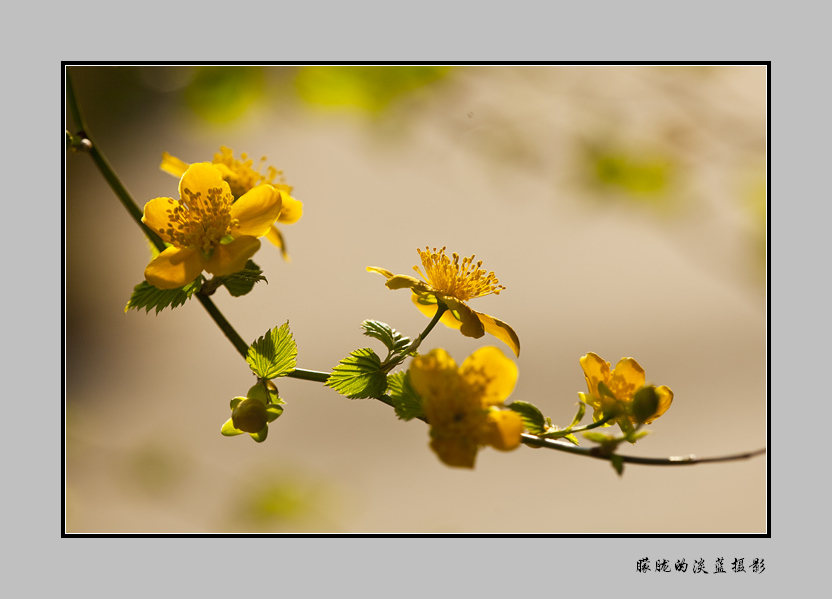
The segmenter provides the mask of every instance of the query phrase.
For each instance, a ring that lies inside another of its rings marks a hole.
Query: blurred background
[[[509,322],[521,337],[520,378],[511,399],[532,402],[562,427],[570,422],[585,384],[578,359],[592,350],[614,365],[624,355],[638,359],[651,382],[673,388],[675,401],[647,438],[621,452],[642,456],[720,455],[765,447],[767,424],[766,162],[766,66],[436,66],[68,67],[90,133],[140,206],[154,197],[177,195],[177,180],[158,169],[163,151],[189,162],[210,160],[222,144],[281,170],[305,212],[298,223],[282,227],[291,262],[266,242],[255,258],[269,280],[241,299],[219,290],[213,299],[246,341],[288,320],[299,349],[298,367],[328,371],[354,348],[380,345],[361,335],[360,322],[373,317],[415,337],[427,323],[404,291],[390,292],[368,264],[406,275],[419,260],[416,247],[435,246],[478,258],[508,288],[501,294],[472,301],[473,308]],[[607,462],[524,446],[509,454],[483,448],[474,471],[447,468],[430,452],[424,423],[398,421],[390,408],[374,400],[349,400],[318,384],[292,379],[277,380],[286,407],[264,444],[219,435],[233,397],[244,394],[254,380],[249,368],[196,301],[158,314],[123,310],[151,255],[142,235],[86,155],[66,155],[66,526],[69,533],[332,533],[761,534],[767,532],[766,457],[733,463],[679,467],[626,466],[621,478]],[[511,351],[494,338],[471,339],[439,326],[425,343],[446,348],[458,362],[485,344]]]

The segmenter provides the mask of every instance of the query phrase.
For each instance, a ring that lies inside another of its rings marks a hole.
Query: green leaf
[[[568,428],[571,428],[575,426],[580,423],[584,416],[586,408],[586,404],[580,401],[578,405],[578,410],[572,422]]]
[[[277,419],[283,413],[284,409],[281,405],[271,404],[267,406],[267,423],[270,423]]]
[[[611,464],[616,471],[619,476],[623,475],[624,464],[623,457],[614,453],[610,458]]]
[[[296,365],[297,349],[288,325],[288,321],[278,328],[271,329],[250,346],[247,353],[246,360],[255,374],[262,379],[271,379],[283,376],[294,370]]]
[[[262,281],[268,282],[262,274],[263,272],[258,265],[251,260],[248,260],[245,267],[242,271],[228,275],[222,277],[222,283],[227,289],[231,296],[237,297],[245,295],[251,291],[256,283]]]
[[[520,401],[516,401],[506,406],[520,415],[526,429],[533,434],[541,434],[545,431],[546,425],[544,416],[537,407],[530,403]]]
[[[614,437],[606,434],[592,431],[582,432],[584,438],[592,442],[602,444],[606,444],[614,441]]]
[[[379,340],[384,344],[391,353],[403,350],[411,343],[411,339],[405,336],[385,323],[373,320],[365,320],[361,325],[364,330],[364,334]]]
[[[267,423],[261,430],[256,433],[250,433],[250,435],[256,442],[261,443],[266,440],[268,433],[269,428]]]
[[[362,348],[354,351],[340,362],[333,370],[325,385],[335,390],[339,393],[351,399],[360,399],[374,397],[384,394],[387,386],[387,376],[381,369],[381,361],[374,351],[368,348]]]
[[[172,309],[182,305],[196,292],[201,288],[203,278],[200,276],[192,282],[180,288],[167,290],[160,289],[144,281],[134,287],[133,292],[125,308],[125,313],[131,309],[139,310],[144,308],[148,314],[151,309],[155,309],[156,315],[168,306]]]
[[[225,436],[234,436],[239,435],[244,433],[244,431],[235,428],[230,417],[224,424],[221,429],[221,434]]]
[[[571,434],[564,435],[562,438],[572,443],[577,446],[579,446],[579,443],[575,435],[570,433]]]
[[[395,412],[398,418],[404,420],[409,420],[416,418],[424,417],[422,402],[420,397],[413,388],[407,371],[400,371],[387,377],[387,391],[392,400]]]

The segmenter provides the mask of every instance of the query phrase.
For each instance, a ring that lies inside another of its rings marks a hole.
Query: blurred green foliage
[[[660,203],[669,198],[668,192],[676,170],[671,159],[652,155],[640,155],[611,148],[592,149],[588,154],[588,168],[593,183],[609,190],[621,193],[629,199],[651,203]]]
[[[425,65],[423,66],[308,66],[300,68],[295,81],[298,93],[303,100],[312,104],[332,108],[349,108],[372,113],[380,113],[389,107],[393,102],[414,91],[446,77],[452,67],[448,66]]]
[[[220,123],[232,121],[243,115],[252,104],[264,95],[264,77],[262,67],[252,66],[204,66],[196,69],[193,78],[184,90],[185,102],[196,114],[209,121]]]

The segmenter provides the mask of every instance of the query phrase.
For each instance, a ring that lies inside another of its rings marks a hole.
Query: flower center
[[[233,196],[237,198],[262,183],[271,184],[282,188],[283,177],[281,176],[276,185],[274,180],[283,173],[270,165],[264,175],[259,172],[267,160],[265,156],[261,158],[258,167],[253,169],[253,160],[248,157],[247,153],[242,153],[239,160],[233,157],[233,151],[229,148],[222,146],[219,153],[214,155],[212,163],[225,165],[231,173],[226,179],[231,189]]]
[[[452,259],[445,255],[445,246],[440,251],[435,248],[431,251],[426,246],[425,251],[416,249],[420,256],[424,270],[424,275],[417,265],[413,269],[429,284],[442,293],[462,301],[491,294],[498,295],[505,287],[500,284],[493,272],[487,272],[481,268],[482,261],[474,262],[474,254],[469,258],[463,258],[461,262],[458,254],[452,253]]]
[[[169,228],[166,232],[173,244],[178,247],[194,249],[199,249],[208,254],[234,228],[239,226],[239,221],[231,218],[229,209],[233,199],[230,194],[224,194],[221,187],[209,188],[205,195],[200,191],[194,192],[187,188],[183,190],[181,201],[172,208],[167,211]]]

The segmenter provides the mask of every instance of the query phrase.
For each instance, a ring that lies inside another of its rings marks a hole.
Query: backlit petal
[[[208,162],[191,164],[180,180],[179,186],[180,198],[188,199],[188,195],[184,193],[186,189],[194,193],[201,192],[204,197],[209,189],[218,187],[223,189],[225,193],[230,194],[230,189],[227,183],[223,181],[222,176],[219,170]]]
[[[168,247],[147,265],[144,274],[145,278],[149,284],[161,289],[173,289],[181,287],[193,281],[203,271],[203,261],[201,253],[196,250],[182,248]]]
[[[258,238],[247,236],[239,237],[230,243],[217,245],[211,257],[205,264],[205,270],[210,273],[220,276],[235,273],[244,269],[247,261],[255,254],[260,247],[260,242]]]
[[[517,357],[519,357],[520,346],[519,339],[516,333],[507,323],[483,313],[475,312],[480,321],[484,327],[485,332],[489,333],[509,346]]]
[[[281,191],[282,201],[282,207],[278,221],[284,224],[291,224],[299,220],[303,213],[303,203],[292,197],[287,193]]]
[[[368,266],[366,269],[369,272],[374,272],[382,275],[389,279],[396,275],[390,271],[379,267]]]
[[[590,352],[580,359],[580,363],[586,378],[589,394],[595,396],[599,396],[598,385],[599,382],[607,382],[610,377],[610,364],[602,359],[596,353]]]
[[[178,178],[181,178],[188,168],[189,164],[176,157],[173,156],[166,152],[163,152],[162,157],[162,162],[160,165],[160,169]]]
[[[425,294],[418,294],[414,292],[410,297],[416,306],[424,315],[430,319],[434,317],[438,308],[435,295]],[[455,317],[451,310],[445,311],[439,321],[449,327],[455,329],[460,329],[462,325],[461,321]]]
[[[232,236],[245,236],[260,237],[266,235],[279,216],[281,208],[281,197],[271,185],[262,184],[247,192],[231,205],[230,211],[231,217],[239,221],[240,227],[232,230]]]
[[[635,392],[645,384],[645,372],[635,359],[631,358],[622,358],[616,366],[608,383],[610,389],[618,400],[625,401],[631,400]]]
[[[455,390],[458,385],[459,375],[455,361],[444,349],[436,348],[427,353],[414,357],[409,368],[409,375],[413,388],[423,399],[427,403],[435,399]]]
[[[496,347],[487,346],[479,349],[472,353],[463,363],[460,369],[460,374],[473,393],[479,397],[483,407],[501,404],[507,399],[515,387],[518,376],[518,369],[515,363],[507,357]]]
[[[280,249],[283,258],[286,262],[290,261],[282,234],[276,226],[272,226],[265,236],[267,240]]]
[[[489,410],[488,415],[487,433],[484,440],[489,445],[499,450],[506,451],[512,450],[518,447],[521,441],[521,437],[524,427],[522,419],[516,412],[509,410]]]
[[[465,468],[474,468],[478,446],[476,442],[467,438],[437,438],[435,437],[431,439],[430,446],[444,464],[451,466]]]
[[[170,243],[171,239],[166,230],[171,227],[169,219],[171,211],[181,204],[172,198],[159,197],[147,202],[144,207],[144,213],[142,220],[146,225],[160,236],[165,241]]]
[[[418,288],[420,289],[424,287],[424,283],[413,277],[406,275],[392,275],[385,284],[388,288],[392,290],[406,288]],[[379,273],[379,270],[375,271]]]
[[[479,315],[464,303],[443,295],[442,299],[456,318],[461,322],[459,329],[463,335],[474,338],[479,338],[483,336],[485,332],[484,327],[478,316]]]
[[[657,410],[651,418],[644,422],[648,424],[665,413],[670,406],[673,399],[673,392],[666,386],[661,386],[654,388],[659,398],[659,404]]]

